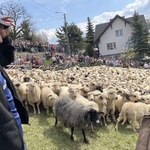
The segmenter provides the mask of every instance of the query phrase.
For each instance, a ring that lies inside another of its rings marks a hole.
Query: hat
[[[0,24],[4,26],[4,28],[7,28],[11,26],[14,26],[14,21],[8,16],[6,17],[0,18]]]

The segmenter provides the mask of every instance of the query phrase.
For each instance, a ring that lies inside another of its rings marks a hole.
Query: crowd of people
[[[50,44],[46,42],[46,43],[33,42],[26,40],[17,40],[19,39],[13,41],[13,45],[15,48],[17,52],[31,52],[29,53],[43,52],[47,51],[52,52],[52,51],[59,52],[64,52],[65,49],[58,44],[54,45],[56,44]]]
[[[77,55],[72,54],[70,55],[63,53],[51,52],[47,51],[44,53],[17,53],[15,60],[13,64],[14,65],[22,66],[23,65],[27,67],[27,66],[31,68],[38,68],[42,65],[47,65],[45,64],[52,65],[58,65],[63,67],[69,64],[70,67],[73,66],[77,65],[84,66],[100,65],[104,65],[118,67],[123,67],[125,68],[130,67],[139,68],[143,68],[147,69],[150,68],[150,63],[148,62],[128,60],[110,58],[111,57],[103,57],[101,56],[97,58],[93,57],[90,57],[81,53]]]

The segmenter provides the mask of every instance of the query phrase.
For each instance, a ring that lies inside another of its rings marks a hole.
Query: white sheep
[[[27,99],[29,104],[33,107],[34,113],[35,114],[36,114],[35,103],[36,105],[38,110],[38,114],[40,114],[40,110],[39,106],[41,102],[41,90],[37,83],[35,83],[29,82],[31,83],[27,83]]]
[[[25,105],[26,109],[28,110],[27,96],[27,90],[26,92],[27,88],[27,82],[22,83],[18,82],[15,82],[14,85],[18,94],[18,95],[20,99]]]
[[[85,106],[88,106],[96,110],[96,111],[100,111],[99,110],[98,104],[93,101],[90,101],[79,93],[77,93],[76,95],[77,96],[72,96],[72,99],[74,97],[73,101],[74,100],[80,103]]]
[[[117,120],[117,122],[115,128],[118,132],[118,125],[121,120],[123,120],[122,126],[126,121],[127,119],[132,126],[134,132],[135,131],[136,131],[135,125],[136,121],[139,123],[140,126],[141,122],[141,121],[144,116],[145,115],[150,113],[150,104],[148,105],[140,102],[136,103],[132,102],[126,102],[122,107],[122,109]]]
[[[88,94],[88,100],[96,102],[98,104],[99,108],[100,111],[104,113],[102,114],[101,115],[101,119],[102,117],[105,126],[107,126],[106,120],[107,110],[107,103],[108,97],[107,99],[107,94],[99,91],[100,90],[96,90],[94,91],[88,92],[87,96]]]
[[[115,105],[115,111],[116,113],[120,113],[123,105],[125,102],[129,102],[130,100],[130,95],[126,93],[122,93],[120,90],[121,93],[118,95],[117,96],[116,100],[114,101]]]
[[[46,110],[47,115],[49,115],[49,109],[54,107],[53,106],[53,105],[55,101],[58,97],[53,91],[50,87],[46,86],[44,86],[43,88],[42,86],[41,93],[41,98],[43,105]]]
[[[115,101],[117,97],[116,90],[114,89],[108,89],[106,90],[102,93],[106,94],[107,100],[107,116],[109,116],[109,114],[112,118],[114,122],[116,122],[115,113],[115,105],[114,101]],[[107,120],[108,122],[108,117]]]

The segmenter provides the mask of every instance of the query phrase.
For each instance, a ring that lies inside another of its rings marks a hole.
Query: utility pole
[[[66,15],[67,14],[63,13],[64,18],[64,25],[66,32],[65,30],[66,38],[65,36],[67,43],[67,50],[69,57],[70,55],[70,47],[68,34],[67,23],[66,19]],[[57,13],[61,13],[63,12],[54,12]]]
[[[67,25],[66,18],[66,14],[64,12],[64,25],[66,30],[66,34],[67,46],[69,57],[70,55],[70,47],[68,33]]]

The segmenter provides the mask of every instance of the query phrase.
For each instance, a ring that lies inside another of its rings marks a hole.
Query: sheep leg
[[[40,110],[39,106],[41,102],[37,102],[37,104],[38,114],[40,114]]]
[[[49,108],[47,106],[46,111],[47,115],[49,115]]]
[[[94,128],[92,124],[93,123],[90,124],[91,128],[91,133],[94,133]]]
[[[133,118],[133,120],[131,120],[131,124],[133,128],[133,131],[136,131],[135,123],[136,121],[136,113],[134,113]]]
[[[58,120],[56,116],[55,119],[55,127],[58,123]]]
[[[71,136],[70,137],[71,141],[74,141],[73,133],[74,131],[74,127],[71,127]]]
[[[33,108],[34,114],[36,114],[36,112],[35,105],[31,103],[29,103]]]
[[[106,122],[109,122],[109,115],[107,113],[105,117],[106,118]]]
[[[84,141],[87,145],[89,143],[85,135],[85,133],[84,129],[82,129],[82,133],[84,140]]]
[[[110,113],[113,121],[116,122],[116,117],[115,119],[114,111],[112,109]]]
[[[29,111],[28,106],[28,104],[26,100],[25,102],[25,106],[27,110],[28,111]]]
[[[133,121],[132,119],[131,124],[134,132],[135,131],[136,133],[135,123],[134,119]]]
[[[104,122],[104,126],[107,126],[106,120],[105,116],[102,116]]]
[[[122,117],[119,117],[117,120],[116,127],[115,125],[115,130],[118,131],[118,125],[121,120],[122,120]]]

